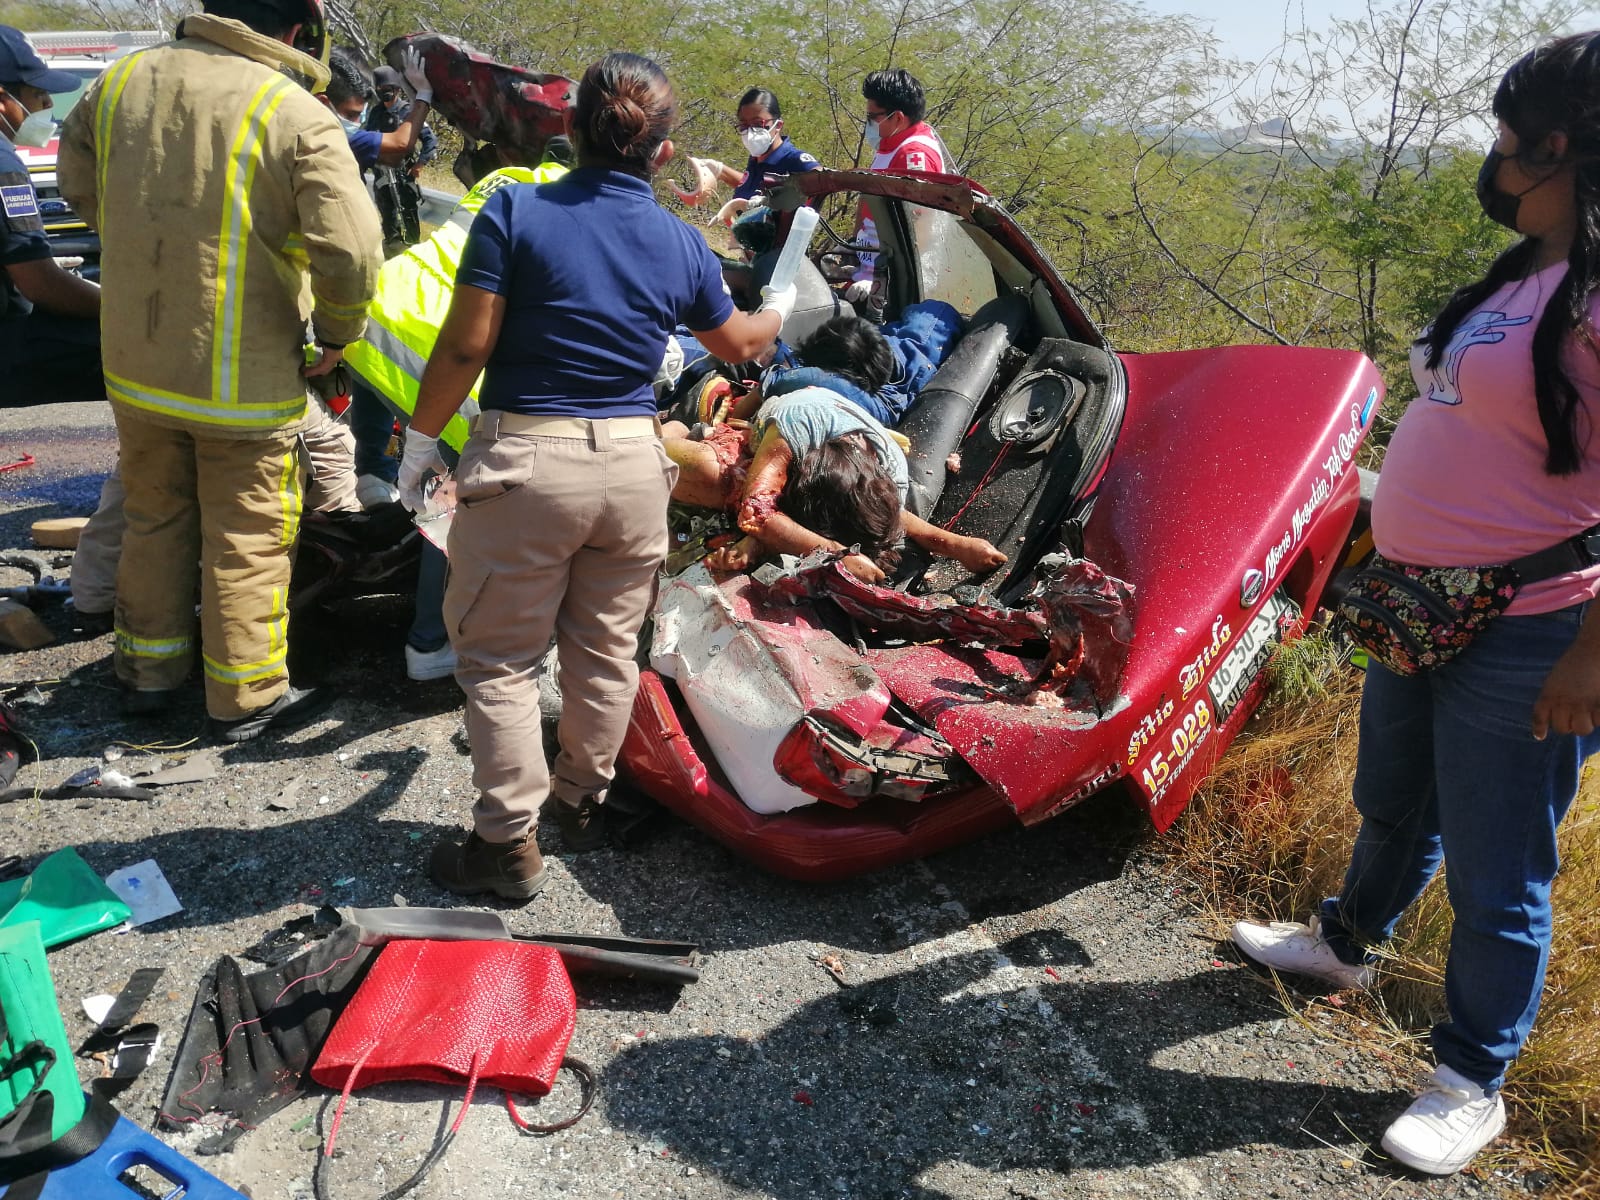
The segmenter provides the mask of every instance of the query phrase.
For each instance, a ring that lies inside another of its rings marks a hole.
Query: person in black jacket
[[[421,193],[419,179],[421,168],[433,159],[437,151],[437,137],[431,128],[424,123],[415,151],[399,166],[380,165],[372,169],[375,196],[383,227],[385,254],[391,257],[422,240],[419,212]],[[412,108],[400,72],[384,65],[374,72],[374,83],[378,101],[369,112],[364,128],[377,133],[391,133],[403,124]]]
[[[0,374],[7,380],[0,408],[47,402],[99,400],[106,398],[99,349],[100,288],[59,265],[46,233],[29,171],[15,146],[42,147],[56,136],[50,95],[73,90],[82,82],[70,73],[47,68],[18,30],[0,24]]]

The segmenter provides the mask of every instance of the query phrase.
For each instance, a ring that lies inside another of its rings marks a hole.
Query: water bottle
[[[783,291],[793,283],[800,264],[819,220],[817,209],[802,206],[795,211],[788,233],[780,252],[768,285],[775,292]]]
[[[413,522],[425,538],[440,550],[448,553],[447,543],[455,509],[455,481],[451,475],[434,476],[425,484],[424,501],[424,510],[414,516]]]

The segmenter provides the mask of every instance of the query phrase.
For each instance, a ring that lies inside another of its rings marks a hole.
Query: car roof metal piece
[[[990,194],[977,183],[958,175],[922,173],[892,174],[862,170],[820,170],[794,175],[772,193],[770,202],[777,209],[791,209],[804,202],[844,192],[895,199],[948,212],[983,229],[1046,285],[1072,336],[1092,346],[1111,349],[1070,285],[1062,278],[1047,255]]]

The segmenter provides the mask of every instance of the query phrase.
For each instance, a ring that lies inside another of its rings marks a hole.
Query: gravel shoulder
[[[632,985],[583,983],[573,1053],[598,1071],[596,1110],[570,1130],[543,1138],[518,1135],[496,1090],[481,1090],[453,1148],[414,1197],[978,1197],[1453,1197],[1523,1194],[1522,1179],[1506,1171],[1427,1181],[1392,1168],[1370,1149],[1424,1072],[1414,1060],[1383,1054],[1362,1028],[1361,1003],[1285,1010],[1274,987],[1220,946],[1139,813],[1094,800],[1032,831],[1015,830],[928,860],[837,886],[798,885],[760,873],[687,826],[666,818],[639,849],[551,857],[552,888],[526,908],[497,907],[520,932],[561,930],[698,940],[708,956],[702,982],[677,992]],[[143,1012],[166,1036],[159,1059],[117,1102],[139,1124],[151,1121],[199,978],[214,962],[319,905],[453,905],[424,875],[425,852],[437,836],[466,824],[471,764],[458,748],[459,697],[452,683],[409,684],[400,659],[408,606],[390,599],[347,604],[334,625],[295,631],[297,662],[342,690],[327,718],[282,740],[221,750],[218,779],[160,790],[155,801],[26,801],[0,806],[0,853],[34,858],[73,845],[99,873],[154,857],[186,907],[181,914],[131,932],[98,934],[49,955],[70,1039],[88,1034],[80,998],[117,990],[140,965],[167,969]],[[207,744],[199,693],[162,723],[135,725],[119,719],[109,637],[73,641],[61,613],[44,614],[63,641],[33,653],[0,652],[0,685],[38,680],[45,702],[23,711],[46,755],[18,783],[51,787],[122,742],[126,758],[180,759]],[[35,467],[0,474],[0,548],[27,548],[31,520],[88,513],[116,450],[109,415],[101,405],[0,410],[0,464],[31,452]],[[330,1179],[334,1197],[370,1197],[406,1178],[438,1130],[447,1088],[389,1084],[358,1095],[346,1117]],[[320,1093],[279,1113],[203,1166],[259,1200],[309,1196]],[[551,1120],[575,1091],[565,1084],[530,1115]],[[298,782],[298,802],[285,812],[268,804]],[[0,586],[27,581],[0,567]]]

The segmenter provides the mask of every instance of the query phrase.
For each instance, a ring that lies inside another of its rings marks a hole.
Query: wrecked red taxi
[[[1170,825],[1258,703],[1273,648],[1299,634],[1342,560],[1360,499],[1355,457],[1383,395],[1375,366],[1358,352],[1256,345],[1141,355],[1114,351],[1044,254],[980,187],[955,177],[820,171],[796,177],[769,198],[782,226],[802,202],[848,213],[858,198],[873,213],[883,246],[878,269],[890,316],[917,299],[944,299],[963,313],[967,331],[898,427],[910,438],[911,508],[930,522],[993,541],[1011,560],[987,578],[968,578],[958,564],[908,556],[889,586],[864,585],[825,557],[718,578],[698,564],[664,580],[620,770],[644,792],[762,867],[796,879],[832,880],[931,853],[1018,821],[1033,825],[1104,789],[1120,789],[1162,829]],[[802,270],[799,307],[783,333],[792,345],[838,308],[820,273]],[[836,242],[847,216],[822,226]]]

